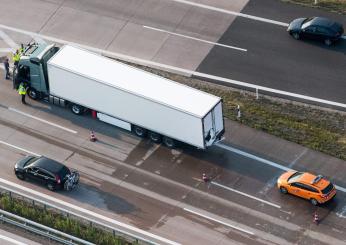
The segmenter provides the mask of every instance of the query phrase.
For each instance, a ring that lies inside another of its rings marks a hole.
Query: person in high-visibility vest
[[[24,51],[25,51],[24,46],[22,43],[21,46],[19,50],[19,54],[22,55],[23,55]]]
[[[23,104],[26,104],[25,98],[26,92],[26,87],[23,82],[21,83],[20,84],[18,90],[19,95],[21,95],[21,100]]]
[[[16,53],[13,54],[13,59],[12,57],[14,64],[14,66],[17,67],[20,59],[20,54],[18,49],[17,48]]]

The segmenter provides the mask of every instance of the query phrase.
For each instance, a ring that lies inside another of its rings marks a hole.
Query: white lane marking
[[[171,1],[180,3],[192,6],[214,11],[227,14],[232,15],[238,16],[254,20],[282,26],[286,27],[290,24],[282,22],[269,19],[255,16],[241,13],[227,10],[215,7],[209,5],[201,4],[184,0],[169,0]]]
[[[21,111],[14,108],[9,107],[8,109],[15,112],[25,116],[39,121],[47,124],[61,129],[69,132],[75,134],[77,134],[77,131],[72,130],[67,128],[54,123],[48,121],[31,115]]]
[[[16,149],[30,154],[35,156],[39,156],[37,157],[41,156],[41,155],[31,151],[25,149],[11,144],[4,141],[1,141],[0,139],[0,144],[3,144]]]
[[[20,242],[14,239],[0,234],[0,239],[7,241],[13,244],[22,245],[27,245],[26,243]]]
[[[236,193],[247,197],[258,201],[274,207],[279,209],[282,207],[280,206],[270,202],[253,196],[237,190],[220,184],[216,182],[212,181],[211,184],[215,185],[228,190]]]
[[[148,158],[160,147],[160,144],[155,144],[151,147],[150,147],[146,153],[146,154],[142,157],[143,158],[134,165],[139,166]]]
[[[145,28],[153,30],[160,32],[162,32],[177,36],[202,42],[214,45],[228,48],[237,50],[246,52],[248,50],[246,49],[245,49],[233,46],[217,43],[201,39],[185,35],[172,32],[161,29],[156,28],[147,26],[142,26]]]
[[[232,228],[248,234],[250,235],[254,235],[254,233],[250,231],[243,229],[227,223],[213,218],[197,212],[187,208],[184,208],[185,211],[189,212],[202,217],[213,221],[221,224]]]
[[[341,218],[346,218],[346,204],[341,210],[341,211],[336,212],[336,215]]]
[[[140,229],[136,227],[120,222],[105,216],[101,215],[89,210],[83,208],[72,204],[53,197],[28,188],[23,186],[4,179],[0,177],[0,182],[4,183],[5,184],[27,192],[46,199],[64,206],[78,211],[108,222],[138,233],[165,243],[173,245],[181,245],[181,244],[156,235]]]
[[[12,40],[6,33],[0,30],[0,36],[12,49],[12,51],[14,51],[20,46]]]
[[[254,155],[226,145],[219,143],[215,145],[216,146],[235,153],[246,157],[252,159],[266,164],[279,169],[286,171],[295,170],[276,163],[262,158]],[[335,188],[338,190],[346,193],[346,188],[336,185],[335,184]]]
[[[157,67],[177,72],[188,75],[200,77],[232,84],[238,85],[244,87],[256,89],[273,93],[301,99],[305,100],[339,107],[346,108],[346,104],[317,98],[294,93],[284,91],[270,88],[249,83],[239,81],[222,77],[212,75],[198,72],[155,62],[134,57],[101,49],[64,40],[31,32],[16,28],[0,24],[0,28],[1,28],[31,36],[37,36],[53,42],[64,44],[69,44],[81,47],[89,50],[94,52],[131,62],[157,68]]]

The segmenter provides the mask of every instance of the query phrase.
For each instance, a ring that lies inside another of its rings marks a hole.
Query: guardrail
[[[35,205],[43,207],[45,209],[52,209],[63,215],[64,215],[72,219],[78,220],[86,223],[90,225],[112,233],[115,236],[119,236],[124,238],[129,241],[145,245],[159,245],[159,244],[142,237],[136,235],[121,229],[118,229],[111,226],[84,216],[68,210],[38,199],[11,189],[5,186],[0,185],[0,193],[8,193],[10,197],[32,202],[34,206]]]
[[[13,214],[0,209],[0,221],[8,223],[26,230],[37,234],[52,240],[68,245],[80,244],[87,245],[93,245],[95,244],[84,240],[70,235],[51,228],[37,223],[19,216]]]

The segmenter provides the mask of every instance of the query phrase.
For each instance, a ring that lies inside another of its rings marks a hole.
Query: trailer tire
[[[147,130],[141,127],[137,126],[133,126],[133,130],[131,131],[135,132],[133,133],[139,137],[144,138],[146,136]]]
[[[77,115],[79,115],[83,114],[84,110],[85,109],[81,106],[76,104],[72,104],[71,107],[72,114],[73,113]]]
[[[155,143],[160,143],[162,139],[162,136],[160,134],[153,132],[149,132],[149,136],[150,140],[154,142]]]
[[[162,142],[163,140],[164,145],[169,148],[174,148],[176,144],[175,140],[169,137],[164,136]]]
[[[28,92],[27,92],[29,97],[34,100],[39,100],[41,97],[41,93],[36,90],[37,89],[32,88],[28,88]]]

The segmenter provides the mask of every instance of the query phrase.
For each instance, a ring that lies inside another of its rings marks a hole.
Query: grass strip
[[[332,12],[335,12],[341,14],[346,14],[346,0],[317,0],[316,4],[315,5],[315,0],[281,0],[281,1],[290,3],[297,4],[305,6],[318,8]]]
[[[22,200],[18,198],[11,197],[6,193],[0,195],[0,208],[6,211],[38,223],[52,228],[68,234],[82,239],[96,244],[105,245],[134,245],[139,243],[132,243],[127,241],[123,238],[118,236],[114,236],[112,233],[97,227],[91,225],[81,221],[59,213],[53,210],[43,208],[38,205],[34,205],[28,201]]]

